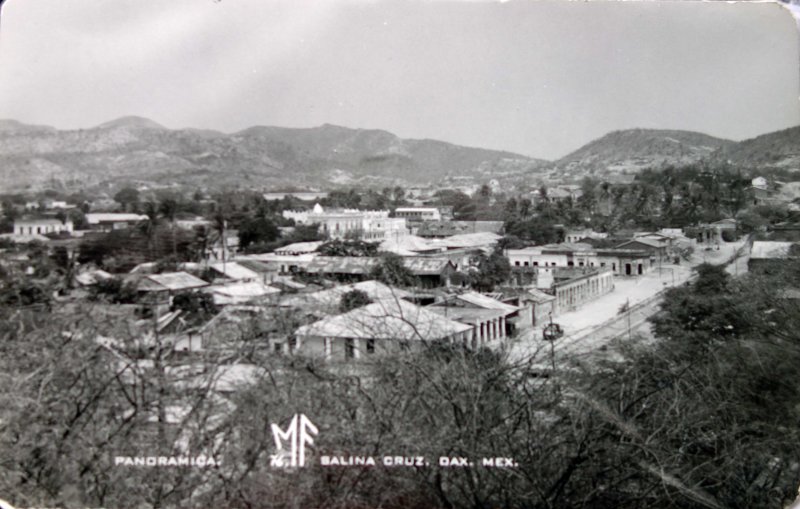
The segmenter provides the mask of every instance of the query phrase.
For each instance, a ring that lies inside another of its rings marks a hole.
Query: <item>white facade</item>
[[[14,235],[20,236],[25,235],[41,235],[51,233],[58,233],[62,232],[73,233],[73,224],[70,220],[63,223],[57,219],[32,219],[30,220],[16,220],[14,223]]]
[[[559,268],[573,267],[600,268],[610,268],[613,274],[631,276],[641,275],[649,271],[651,267],[650,257],[647,253],[637,250],[615,249],[596,250],[592,249],[558,250],[542,246],[522,249],[513,249],[507,250],[506,254],[512,267],[528,267],[535,268],[541,276],[542,272],[547,272]]]
[[[434,207],[405,207],[395,209],[395,217],[415,221],[440,221],[442,218],[439,209]]]
[[[351,209],[325,211],[318,203],[312,211],[284,211],[282,216],[301,224],[320,224],[320,231],[335,239],[354,237],[366,241],[381,241],[398,238],[408,234],[405,218],[389,218],[389,211],[366,211]]]

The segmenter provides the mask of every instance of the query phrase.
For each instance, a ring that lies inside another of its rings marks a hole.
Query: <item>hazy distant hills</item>
[[[593,174],[599,176],[604,176],[622,173],[634,173],[646,167],[658,167],[666,165],[677,165],[693,163],[703,159],[707,159],[718,150],[732,146],[735,142],[692,131],[644,129],[631,129],[612,132],[587,144],[555,162],[556,167],[561,171],[574,174]]]
[[[168,129],[150,120],[139,117],[124,117],[89,129],[65,130],[25,125],[14,121],[0,121],[0,174],[5,190],[37,189],[60,184],[69,187],[87,186],[107,181],[116,182],[124,180],[169,183],[175,182],[198,186],[234,185],[254,188],[294,185],[301,186],[358,183],[398,183],[435,182],[447,176],[463,175],[490,176],[498,172],[525,171],[542,166],[546,162],[513,153],[465,147],[437,141],[402,139],[386,131],[354,129],[329,125],[305,129],[270,127],[254,127],[232,134],[196,129]]]
[[[555,178],[578,179],[587,174],[611,180],[618,176],[634,174],[644,168],[693,163],[701,160],[726,161],[745,167],[800,167],[800,126],[737,143],[695,132],[672,130],[633,129],[611,132],[553,163],[508,152],[465,147],[434,140],[402,139],[386,131],[345,128],[328,124],[313,128],[253,127],[231,134],[211,130],[191,129],[168,129],[151,120],[139,117],[123,117],[86,130],[58,130],[52,127],[27,125],[13,120],[0,120],[0,191],[38,190],[49,187],[82,188],[102,183],[151,182],[215,188],[224,185],[257,189],[292,186],[300,187],[357,184],[382,185],[436,182],[451,176],[475,176],[480,183],[494,177],[522,183],[547,171]]]
[[[725,146],[715,154],[716,159],[729,162],[734,165],[748,167],[762,167],[792,169],[800,169],[800,125],[791,128],[766,134],[734,144]]]

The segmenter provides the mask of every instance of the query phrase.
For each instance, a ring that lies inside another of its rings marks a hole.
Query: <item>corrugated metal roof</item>
[[[455,270],[456,266],[449,258],[427,257],[405,257],[403,260],[405,267],[415,275],[440,275],[448,265],[451,265]]]
[[[203,291],[213,294],[215,304],[222,305],[228,304],[241,303],[256,299],[270,295],[279,294],[280,290],[265,284],[258,281],[249,281],[245,282],[238,282],[230,284],[220,285],[215,285],[205,288]]]
[[[318,247],[324,243],[323,241],[312,241],[310,242],[301,242],[290,244],[274,250],[275,254],[307,253],[311,253],[316,251]]]
[[[508,314],[515,312],[520,308],[499,301],[490,297],[485,296],[476,292],[469,292],[455,296],[455,298],[469,304],[480,308],[498,310]]]
[[[284,300],[282,304],[290,306],[313,306],[320,310],[327,311],[338,309],[342,296],[354,290],[358,290],[366,293],[370,300],[374,301],[387,300],[397,300],[406,298],[411,296],[411,293],[401,289],[388,286],[378,281],[371,280],[350,284],[337,286],[330,289],[299,295],[294,295]]]
[[[185,272],[175,272],[147,276],[140,281],[138,287],[138,291],[176,291],[204,287],[209,285],[203,280]]]
[[[402,300],[378,302],[356,309],[344,314],[324,319],[298,329],[295,335],[337,338],[378,339],[416,341],[440,339],[473,329],[472,327],[445,318],[431,311]]]
[[[256,272],[245,267],[236,262],[224,262],[226,263],[219,262],[210,265],[210,268],[231,279],[238,280],[250,280],[257,279],[261,276]]]
[[[378,263],[380,259],[365,257],[334,257],[318,256],[308,264],[307,271],[311,273],[359,274],[368,274]]]

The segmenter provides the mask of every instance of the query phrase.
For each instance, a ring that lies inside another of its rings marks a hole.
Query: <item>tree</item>
[[[339,306],[339,310],[341,313],[345,313],[354,309],[367,305],[371,303],[369,296],[364,292],[358,289],[354,289],[342,295]]]
[[[255,248],[260,244],[264,244],[275,240],[279,237],[280,232],[274,222],[266,218],[260,217],[245,220],[241,225],[239,229],[239,244],[242,249]]]
[[[487,257],[483,256],[478,260],[478,271],[472,274],[471,285],[479,291],[492,292],[496,286],[505,283],[509,280],[511,273],[511,267],[508,259],[504,256],[500,250],[496,250]]]
[[[335,239],[324,243],[317,248],[317,252],[323,256],[340,256],[363,257],[375,257],[378,253],[378,244],[360,240],[348,239]]]
[[[380,255],[377,263],[370,273],[370,277],[383,283],[390,286],[409,287],[415,285],[417,281],[413,274],[405,265],[401,256],[396,254],[387,252]]]
[[[139,202],[139,191],[131,187],[125,187],[114,195],[114,200],[122,205],[123,210],[128,211],[135,210]]]

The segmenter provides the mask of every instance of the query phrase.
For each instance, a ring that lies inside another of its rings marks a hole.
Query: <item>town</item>
[[[438,347],[465,352],[493,351],[511,364],[524,363],[528,374],[553,384],[577,365],[594,374],[608,362],[621,363],[631,343],[652,344],[652,328],[667,291],[691,284],[705,268],[719,267],[732,276],[783,273],[796,262],[800,235],[800,185],[757,176],[750,179],[722,171],[695,175],[685,168],[644,172],[630,183],[600,182],[587,177],[575,184],[535,182],[517,194],[504,193],[497,181],[458,187],[311,190],[276,192],[191,190],[127,184],[113,193],[67,193],[54,190],[6,195],[3,200],[2,301],[6,324],[53,330],[64,339],[80,338],[111,369],[123,392],[130,391],[132,406],[114,418],[132,418],[186,455],[195,453],[187,426],[202,405],[204,434],[237,406],[237,397],[283,368],[301,366],[333,376],[375,377],[369,369],[412,355],[431,355]],[[798,289],[790,284],[774,290],[794,302]],[[188,395],[203,394],[203,405]]]

